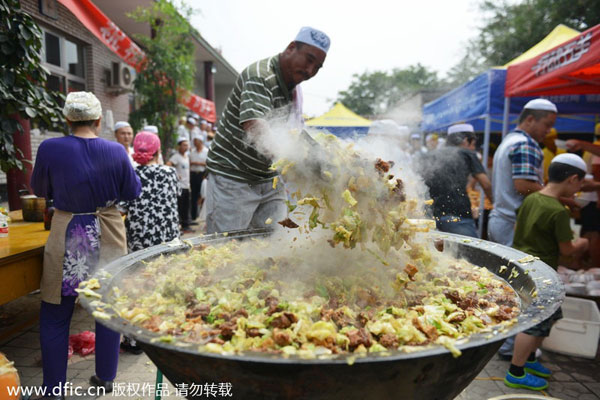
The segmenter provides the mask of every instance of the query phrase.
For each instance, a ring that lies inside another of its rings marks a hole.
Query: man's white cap
[[[177,141],[178,146],[180,143],[184,141],[188,141],[188,138],[184,136],[178,136]]]
[[[551,163],[560,163],[569,165],[579,169],[583,171],[583,172],[587,172],[587,166],[584,160],[579,156],[575,154],[569,153],[564,153],[556,156],[552,159]]]
[[[115,123],[114,127],[114,131],[116,131],[122,128],[128,127],[132,127],[131,126],[128,122],[124,121],[119,121]]]
[[[63,110],[63,115],[70,121],[88,121],[97,120],[101,117],[102,113],[101,103],[93,93],[81,91],[79,92],[70,92],[67,96]]]
[[[449,127],[448,126],[447,134],[449,135],[459,133],[474,133],[474,127],[470,124],[456,124]]]
[[[149,132],[156,134],[158,134],[158,127],[153,125],[147,125],[141,130]]]
[[[421,139],[421,135],[418,133],[415,133],[411,134],[411,139]]]
[[[329,49],[330,45],[330,40],[328,36],[323,32],[318,30],[311,27],[306,26],[301,28],[294,41],[305,43],[318,48],[327,53]]]
[[[524,109],[528,109],[546,111],[550,111],[555,113],[559,113],[558,112],[556,105],[550,101],[546,99],[541,98],[537,98],[537,99],[530,100],[524,107]]]
[[[195,118],[191,117],[190,116],[187,120],[188,123],[195,125],[197,124],[197,120]]]
[[[193,140],[197,139],[203,142],[204,142],[203,137],[204,136],[199,133],[195,132],[196,133],[193,133],[191,137],[193,143]]]

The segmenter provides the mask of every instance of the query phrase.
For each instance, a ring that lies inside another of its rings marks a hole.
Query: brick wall
[[[101,102],[104,116],[107,110],[111,110],[114,122],[121,120],[128,120],[129,110],[129,98],[128,94],[115,95],[110,93],[105,82],[105,70],[111,68],[112,62],[120,62],[120,58],[83,26],[73,14],[62,4],[58,3],[58,19],[53,19],[43,15],[39,11],[39,0],[21,0],[22,9],[32,16],[40,27],[48,29],[68,39],[81,44],[85,47],[86,75],[86,90],[94,93]],[[46,132],[37,136],[31,135],[32,154],[34,161],[39,144],[47,138],[61,136],[61,133]],[[115,140],[112,132],[106,129],[103,124],[101,136],[107,139]],[[6,184],[5,174],[0,173],[0,184]]]

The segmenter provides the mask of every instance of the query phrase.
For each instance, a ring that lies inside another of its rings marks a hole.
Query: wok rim
[[[515,249],[495,243],[460,235],[436,231],[430,231],[433,240],[442,238],[445,246],[456,244],[466,248],[482,248],[490,254],[506,260],[507,272],[516,267],[520,275],[527,275],[533,281],[538,296],[517,316],[517,322],[509,327],[499,331],[489,338],[490,332],[477,333],[456,341],[454,346],[462,351],[474,347],[478,347],[508,338],[537,324],[551,316],[561,305],[565,296],[564,286],[557,273],[549,266],[538,259],[525,263],[517,261],[529,255]],[[429,357],[450,353],[443,345],[430,345],[415,351],[397,350],[365,355],[350,353],[304,358],[295,355],[284,357],[279,354],[252,352],[233,354],[223,354],[199,351],[197,343],[183,346],[152,340],[163,336],[131,324],[108,309],[112,317],[108,320],[95,318],[100,323],[115,331],[133,338],[144,346],[154,346],[166,351],[178,351],[198,356],[238,362],[274,364],[331,365],[348,365],[361,363],[384,362]],[[96,292],[102,295],[102,299],[97,299],[79,295],[81,305],[91,314],[97,309],[89,304],[95,300],[104,301],[104,297],[112,288],[112,280],[119,274],[141,261],[152,259],[161,255],[186,251],[198,245],[227,242],[232,239],[256,238],[268,235],[273,230],[265,229],[237,231],[200,236],[175,243],[162,244],[132,253],[115,260],[95,272],[90,278],[97,278],[102,286]],[[515,290],[523,303],[523,295],[509,282],[510,286]],[[499,275],[483,265],[498,277]]]

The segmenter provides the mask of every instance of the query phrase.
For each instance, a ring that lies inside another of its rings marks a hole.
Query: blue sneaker
[[[524,370],[529,373],[543,378],[547,378],[551,375],[551,371],[547,368],[543,366],[540,362],[536,360],[537,361],[531,362],[527,361],[524,366]]]
[[[512,388],[521,388],[539,391],[544,389],[548,387],[548,383],[545,379],[537,377],[526,372],[522,377],[516,377],[509,372],[508,371],[504,380],[505,385]]]

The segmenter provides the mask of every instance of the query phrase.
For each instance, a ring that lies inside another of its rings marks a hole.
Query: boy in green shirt
[[[553,159],[548,170],[549,182],[543,189],[527,196],[518,211],[513,247],[529,254],[536,256],[553,268],[557,268],[559,255],[576,255],[586,251],[589,243],[587,239],[581,238],[573,241],[573,236],[570,226],[570,215],[558,199],[562,197],[571,197],[580,190],[586,171],[586,165],[582,158],[573,154],[560,154]],[[546,320],[516,336],[513,355],[510,368],[504,380],[505,384],[510,387],[543,390],[549,385],[546,379],[552,372],[535,359],[535,352],[545,337],[549,336],[552,325],[563,316],[560,308]]]

